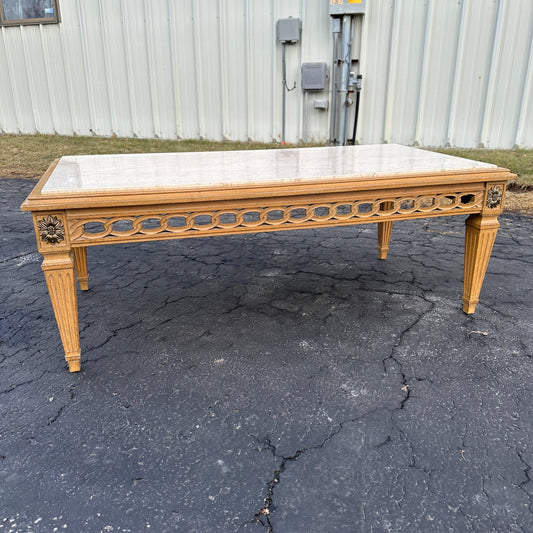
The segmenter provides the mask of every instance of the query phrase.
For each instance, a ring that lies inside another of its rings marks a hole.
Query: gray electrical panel
[[[314,108],[316,109],[323,110],[327,110],[329,106],[329,101],[327,100],[318,100],[318,99],[314,101]]]
[[[301,24],[299,18],[293,18],[291,17],[286,19],[279,19],[277,22],[277,35],[278,41],[288,43],[295,43],[300,40]]]
[[[337,16],[357,14],[365,14],[365,8],[366,0],[328,0],[329,4],[329,14],[332,16]]]
[[[313,63],[303,63],[301,67],[301,86],[302,90],[324,90],[327,85],[327,78],[328,68],[326,63],[322,62],[315,62]]]

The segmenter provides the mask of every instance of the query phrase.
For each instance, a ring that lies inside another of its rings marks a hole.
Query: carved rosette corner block
[[[59,243],[65,239],[65,229],[61,220],[54,216],[49,215],[38,221],[39,236],[43,242],[53,245]]]
[[[487,191],[486,206],[491,209],[496,208],[500,206],[503,195],[503,190],[501,186],[493,186]]]

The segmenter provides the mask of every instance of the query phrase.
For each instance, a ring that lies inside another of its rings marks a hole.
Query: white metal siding
[[[276,39],[276,20],[290,16],[302,18],[302,43],[287,46],[287,81],[290,88],[296,82],[297,88],[287,94],[286,139],[292,143],[303,139],[304,101],[300,85],[301,62],[327,62],[331,68],[332,42],[327,0],[60,0],[61,24],[0,28],[0,133],[45,133],[271,141],[281,139],[281,48]],[[533,147],[533,0],[367,0],[367,13],[355,21],[353,56],[363,79],[357,141],[363,143],[393,142],[431,146]],[[330,99],[330,91],[309,93],[307,140],[326,141],[329,135],[330,111],[314,110],[314,99]],[[347,131],[352,131],[353,109]]]

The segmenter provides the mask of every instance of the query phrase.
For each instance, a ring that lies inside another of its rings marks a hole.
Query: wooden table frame
[[[464,172],[456,171],[431,175],[392,176],[387,178],[345,179],[319,182],[212,188],[205,190],[145,190],[66,194],[42,194],[42,189],[58,163],[56,159],[20,208],[32,212],[38,248],[43,257],[42,265],[70,372],[75,372],[81,369],[76,287],[75,282],[76,273],[81,290],[88,290],[86,247],[96,245],[310,228],[370,223],[378,223],[378,254],[380,259],[386,259],[393,221],[428,217],[466,215],[463,308],[465,313],[474,313],[499,224],[497,218],[501,212],[506,182],[514,176],[506,169],[494,167]],[[119,227],[125,221],[131,226],[126,229]]]

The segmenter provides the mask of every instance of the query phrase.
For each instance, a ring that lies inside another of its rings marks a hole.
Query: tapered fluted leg
[[[75,268],[76,270],[78,282],[81,290],[85,291],[89,289],[88,282],[87,255],[86,251],[86,247],[78,247],[74,248],[73,247]]]
[[[389,244],[393,225],[392,221],[378,223],[378,257],[383,260],[387,258],[387,254],[389,249]]]
[[[379,259],[385,260],[389,249],[389,245],[393,224],[392,220],[385,222],[378,222],[378,255]],[[393,208],[393,202],[386,202],[381,204],[380,209],[382,211],[386,211]]]
[[[80,352],[78,322],[77,302],[75,281],[74,264],[72,253],[66,251],[65,253],[43,254],[44,260],[42,266],[45,276],[52,304],[70,372],[80,371]]]
[[[470,215],[466,221],[465,245],[464,281],[463,306],[463,311],[468,314],[474,313],[476,305],[479,301],[479,296],[491,253],[498,229],[500,225],[496,216]]]

